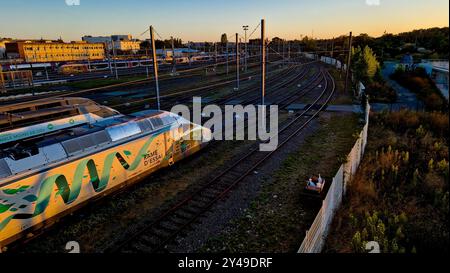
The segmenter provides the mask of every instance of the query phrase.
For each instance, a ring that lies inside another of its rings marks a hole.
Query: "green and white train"
[[[211,131],[170,112],[149,110],[127,115],[123,115],[116,111],[83,98],[59,98],[55,99],[0,107],[0,250],[9,244],[50,225],[63,216],[91,201],[138,181],[156,170],[170,165],[198,151],[207,144],[211,136]]]

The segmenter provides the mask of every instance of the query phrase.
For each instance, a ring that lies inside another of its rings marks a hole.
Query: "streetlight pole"
[[[147,79],[151,78],[149,76],[149,63],[148,61],[148,65],[144,66],[146,67],[146,75]],[[150,61],[148,60],[150,60],[147,46],[145,49],[146,53],[145,54],[146,60]],[[150,48],[150,45],[149,46]]]
[[[90,55],[89,52],[89,48],[87,47],[85,47],[86,56],[88,64],[88,72],[91,72]]]
[[[171,39],[172,53],[172,60],[173,64],[172,73],[174,76],[176,73],[176,65],[175,50],[174,43],[174,39],[171,35]]]
[[[228,50],[229,52],[228,45],[228,40],[227,38],[226,45],[226,72],[228,76],[229,72],[229,54]]]
[[[247,25],[243,26],[243,27],[245,34],[244,40],[245,46],[244,58],[245,72],[247,72],[247,31],[249,26]]]
[[[152,48],[153,63],[153,67],[155,82],[156,91],[157,99],[157,109],[160,110],[160,98],[159,91],[158,72],[158,64],[156,54],[156,50],[154,36],[154,31],[153,26],[150,26],[150,40]]]
[[[112,40],[112,46],[113,54],[113,58],[115,73],[115,78],[118,79],[118,72],[116,58],[116,52],[114,40]]]
[[[189,50],[188,54],[188,58],[189,66],[191,66],[191,56],[192,58],[191,53],[191,43],[192,42],[188,41],[188,52]]]
[[[352,32],[350,32],[349,37],[348,51],[347,60],[346,74],[345,83],[345,92],[347,92],[348,84],[350,69],[351,62],[352,46]]]
[[[239,88],[240,83],[239,82],[239,64],[240,60],[239,55],[239,40],[238,33],[235,34],[236,44],[236,82],[237,82],[235,90],[238,90]]]
[[[263,18],[261,21],[261,104],[264,108],[265,102],[265,81],[266,75],[265,77],[266,69],[266,49],[265,30],[265,21]]]
[[[217,44],[215,41],[214,45],[215,55],[215,62],[214,71],[218,70],[217,69]]]

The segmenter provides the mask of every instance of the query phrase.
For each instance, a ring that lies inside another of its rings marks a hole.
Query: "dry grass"
[[[440,131],[448,129],[448,123],[446,129],[441,127],[441,114],[416,113],[404,111],[390,114],[378,114],[373,117],[369,133],[369,141],[367,151],[363,161],[356,175],[349,186],[343,206],[338,212],[326,245],[326,252],[363,252],[366,241],[376,240],[380,243],[384,252],[448,252],[449,233],[447,228],[448,224],[448,198],[449,194],[448,173],[448,152],[447,141]],[[383,235],[369,231],[374,228],[382,227]],[[375,224],[370,221],[375,213],[377,220]],[[346,225],[342,223],[351,223]]]

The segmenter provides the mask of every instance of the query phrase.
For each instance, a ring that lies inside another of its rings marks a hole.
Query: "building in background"
[[[135,53],[140,50],[140,42],[138,41],[124,40],[114,41],[113,39],[113,45],[115,50],[126,52],[131,52]]]
[[[5,59],[6,57],[6,43],[11,42],[11,39],[4,38],[0,38],[0,59]]]
[[[46,62],[59,62],[72,61],[95,60],[101,60],[105,59],[105,49],[104,44],[100,43],[73,42],[69,43],[65,43],[61,40],[55,41],[49,41],[39,40],[37,41],[15,41],[6,43],[6,53],[8,58],[15,59],[21,59],[27,63]]]
[[[99,43],[110,44],[112,39],[111,38],[110,36],[83,36],[82,39],[82,41],[84,41],[88,43]]]
[[[113,48],[117,51],[128,52],[132,52],[134,53],[140,50],[141,41],[132,38],[132,35],[122,35],[100,36],[82,36],[82,40],[88,43],[101,43],[105,44],[105,48],[110,52]]]
[[[132,35],[128,34],[126,35],[111,35],[111,39],[114,41],[129,41],[133,40],[132,37]]]

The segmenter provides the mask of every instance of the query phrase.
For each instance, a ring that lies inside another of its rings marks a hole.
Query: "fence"
[[[322,204],[322,206],[309,230],[306,232],[306,236],[303,241],[297,253],[320,253],[324,245],[332,221],[336,211],[341,206],[342,199],[345,194],[347,185],[357,170],[364,153],[367,142],[367,137],[369,122],[370,105],[368,103],[366,106],[365,120],[365,124],[354,146],[349,154],[348,154],[346,163],[342,164],[332,181],[332,183],[326,196]]]

